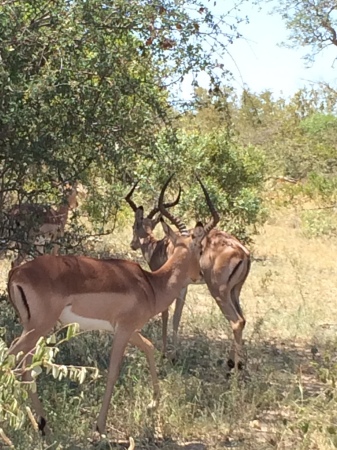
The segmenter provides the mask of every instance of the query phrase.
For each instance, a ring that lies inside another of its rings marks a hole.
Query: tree
[[[87,204],[91,217],[101,222],[106,221],[110,214],[117,211],[123,195],[123,187],[133,179],[139,162],[152,158],[157,151],[157,137],[165,126],[171,143],[175,141],[168,86],[180,80],[189,72],[196,74],[202,70],[210,75],[213,86],[217,86],[219,78],[226,73],[213,56],[218,51],[225,50],[226,44],[237,36],[237,17],[227,25],[224,18],[215,18],[205,3],[197,0],[163,0],[158,2],[134,0],[94,0],[56,1],[38,0],[34,1],[2,0],[0,4],[0,59],[0,214],[14,201],[55,202],[58,192],[51,184],[61,172],[64,178],[84,181],[88,188]],[[202,45],[206,37],[212,43],[211,48]]]
[[[180,216],[185,215],[186,222],[190,221],[191,227],[195,220],[207,220],[209,213],[205,202],[200,201],[201,197],[200,187],[196,181],[195,175],[198,174],[205,183],[221,217],[221,224],[223,228],[244,240],[249,240],[249,226],[259,221],[261,209],[261,194],[264,175],[264,158],[263,153],[253,146],[243,147],[232,140],[228,135],[226,127],[207,132],[200,132],[196,129],[180,130],[177,145],[168,146],[165,140],[158,141],[158,152],[151,161],[139,166],[137,173],[137,177],[140,181],[142,200],[144,200],[144,193],[150,193],[156,179],[162,184],[167,176],[167,168],[170,172],[177,171],[179,176],[176,180],[175,191],[180,183],[183,189],[183,194],[178,207]]]
[[[285,21],[287,28],[290,32],[289,39],[291,43],[283,43],[283,45],[293,48],[298,46],[309,47],[310,51],[305,57],[308,62],[313,62],[317,54],[324,50],[327,47],[332,45],[337,46],[337,18],[336,14],[337,6],[335,0],[304,0],[300,1],[288,0],[280,0],[274,11],[280,14]]]

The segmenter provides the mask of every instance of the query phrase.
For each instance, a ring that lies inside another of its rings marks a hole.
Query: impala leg
[[[176,300],[175,305],[175,309],[173,319],[173,342],[174,352],[176,351],[178,343],[178,330],[186,297],[187,289],[188,288],[183,288],[180,292]]]
[[[31,400],[34,410],[38,416],[37,425],[38,423],[38,428],[43,436],[47,436],[51,433],[48,425],[47,426],[46,414],[42,404],[38,396],[38,393],[36,392],[29,391],[29,396]],[[30,382],[34,380],[29,369],[23,373],[22,379],[26,382]],[[32,362],[33,354],[30,354],[26,359],[25,366],[29,366]]]
[[[104,434],[106,426],[107,413],[109,408],[114,387],[120,372],[121,365],[126,347],[132,333],[132,331],[117,328],[114,339],[111,351],[106,389],[104,394],[102,406],[97,420],[96,429],[100,434]]]
[[[159,399],[160,394],[159,387],[159,383],[156,370],[154,354],[154,347],[152,343],[138,332],[134,332],[129,341],[132,344],[136,346],[145,353],[149,366],[153,387],[153,401],[150,403],[149,408],[153,408],[157,407]]]
[[[242,284],[234,286],[234,287],[231,292],[231,298],[234,305],[239,315],[243,318],[244,318],[243,312],[240,303],[240,295],[242,287]]]
[[[166,310],[161,313],[162,321],[162,354],[165,355],[166,355],[167,349],[167,334],[168,324],[169,310]]]
[[[46,252],[44,252],[45,246],[41,245],[37,245],[36,248],[36,252],[37,250],[38,255],[42,255]]]
[[[242,314],[241,307],[237,308],[233,302],[231,297],[231,293],[228,292],[227,286],[220,288],[218,295],[214,295],[214,297],[223,314],[230,323],[234,336],[233,347],[230,353],[228,361],[228,365],[230,368],[241,369],[242,367],[241,354],[242,342],[242,338],[243,330],[245,326],[245,320]]]
[[[231,292],[231,297],[234,307],[235,307],[238,314],[241,318],[243,322],[242,321],[241,340],[241,348],[242,346],[242,334],[246,324],[246,320],[243,313],[240,302],[240,295],[243,284],[244,283],[240,283],[233,288]],[[242,368],[242,361],[239,361],[238,364],[239,369]],[[233,362],[233,358],[228,358],[230,359],[228,360]],[[232,352],[233,354],[233,349]]]
[[[25,253],[23,253],[20,249],[18,255],[15,259],[11,264],[11,268],[14,268],[18,266],[24,261],[25,257]]]
[[[60,230],[59,233],[56,234],[52,236],[52,243],[54,240],[54,242],[58,240],[58,239],[62,239],[64,236],[64,231],[62,230]],[[53,246],[51,253],[51,254],[56,256],[57,255],[59,254],[60,245],[56,243],[54,243]]]
[[[40,337],[48,334],[51,328],[46,328],[44,333],[40,331],[38,333],[35,329],[30,331],[24,331],[20,337],[9,349],[9,353],[16,355],[22,352],[26,355],[29,354],[26,358],[24,363],[23,368],[30,365],[35,351],[35,347],[37,342]],[[38,417],[38,427],[41,432],[42,436],[44,436],[50,433],[49,427],[47,426],[46,415],[45,411],[39,398],[37,392],[33,392],[29,389],[29,396],[33,405],[34,410]],[[33,380],[30,369],[23,372],[22,378],[24,381],[29,382]]]
[[[59,250],[60,246],[58,244],[54,244],[52,249],[51,251],[51,255],[57,256],[59,254]]]

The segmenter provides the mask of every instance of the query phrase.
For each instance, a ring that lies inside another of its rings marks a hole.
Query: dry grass
[[[61,361],[88,365],[88,357],[102,369],[102,381],[79,386],[64,381],[58,383],[48,378],[41,379],[41,388],[55,433],[55,449],[109,448],[125,446],[130,435],[135,438],[136,448],[155,448],[195,450],[233,448],[260,450],[264,449],[323,450],[337,447],[337,417],[335,380],[337,376],[336,334],[337,326],[337,239],[306,238],[298,218],[293,212],[283,211],[274,215],[255,238],[252,269],[242,294],[242,301],[247,321],[245,340],[247,366],[243,375],[228,378],[225,361],[231,342],[231,330],[204,286],[191,286],[183,315],[178,360],[175,365],[157,355],[157,364],[161,382],[162,401],[157,415],[152,416],[145,411],[151,395],[145,359],[139,352],[130,349],[110,410],[108,439],[97,443],[92,443],[92,429],[102,396],[110,339],[105,333],[78,337],[61,351]],[[104,254],[116,254],[134,258],[136,254],[129,251],[130,228],[124,227],[118,237],[107,237],[97,244],[96,250]],[[28,423],[23,431],[13,433],[6,431],[20,449],[41,448],[41,444],[30,428]],[[144,331],[160,348],[160,321],[155,319]],[[0,266],[0,278],[4,281],[8,267],[3,261]]]

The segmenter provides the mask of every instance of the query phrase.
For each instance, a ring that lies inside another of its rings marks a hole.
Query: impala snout
[[[134,251],[138,250],[140,248],[139,239],[137,237],[133,237],[133,238],[130,244],[130,248]]]
[[[191,275],[191,280],[193,283],[197,283],[203,280],[203,275],[201,271],[200,271],[198,275],[192,277]]]
[[[191,282],[193,283],[197,283],[199,280],[199,278],[197,278],[191,277]]]
[[[192,283],[198,283],[202,281],[203,279],[203,275],[199,264],[199,260],[197,258],[190,266],[190,268],[189,277]]]

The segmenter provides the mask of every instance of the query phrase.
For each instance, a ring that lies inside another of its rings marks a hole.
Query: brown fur
[[[160,312],[167,309],[183,287],[187,285],[191,279],[196,281],[200,276],[199,258],[201,247],[201,241],[205,235],[203,227],[197,227],[190,236],[179,237],[164,223],[164,231],[174,243],[174,250],[172,255],[160,269],[154,272],[147,272],[134,262],[116,259],[101,260],[80,256],[61,256],[43,255],[10,271],[8,286],[11,301],[19,314],[24,328],[23,335],[10,347],[10,353],[17,354],[21,351],[25,354],[32,352],[27,358],[27,365],[31,361],[33,350],[39,338],[48,334],[66,311],[76,314],[84,320],[88,319],[104,321],[102,330],[108,322],[115,331],[115,336],[111,356],[107,386],[97,424],[97,428],[102,434],[105,429],[106,419],[114,385],[117,379],[125,348],[128,342],[137,346],[145,352],[150,366],[154,392],[154,403],[158,399],[159,389],[154,360],[152,344],[137,331],[151,318]],[[40,418],[40,428],[45,431],[45,413],[36,393],[30,392],[34,407]],[[32,379],[30,373],[26,371],[24,380]]]
[[[55,241],[63,237],[66,223],[68,219],[69,211],[77,206],[77,187],[75,183],[73,186],[67,184],[65,202],[56,209],[46,205],[33,204],[25,203],[13,206],[9,213],[10,222],[15,223],[24,230],[27,231],[27,243],[17,243],[18,251],[18,255],[11,265],[15,267],[22,263],[28,255],[30,245],[34,243],[37,250],[40,254],[44,253],[44,245],[37,243],[36,240],[40,237],[48,241],[54,242],[52,254],[57,255],[60,247]]]
[[[200,258],[200,265],[203,276],[202,282],[206,283],[210,292],[224,315],[230,323],[233,330],[234,340],[229,360],[229,365],[237,367],[241,366],[242,333],[245,326],[245,319],[240,304],[239,296],[243,285],[250,271],[250,254],[247,248],[235,237],[224,231],[212,229],[202,242],[202,254]],[[133,235],[131,246],[134,250],[140,248],[152,271],[161,267],[172,253],[173,249],[172,244],[165,238],[158,240],[153,236],[153,230],[158,222],[158,219],[151,219],[142,215],[138,218],[135,213],[135,222],[133,228]],[[174,349],[177,349],[177,334],[187,291],[184,287],[177,297],[173,321],[173,341]],[[163,329],[163,352],[166,353],[167,339],[168,310],[162,313]]]

